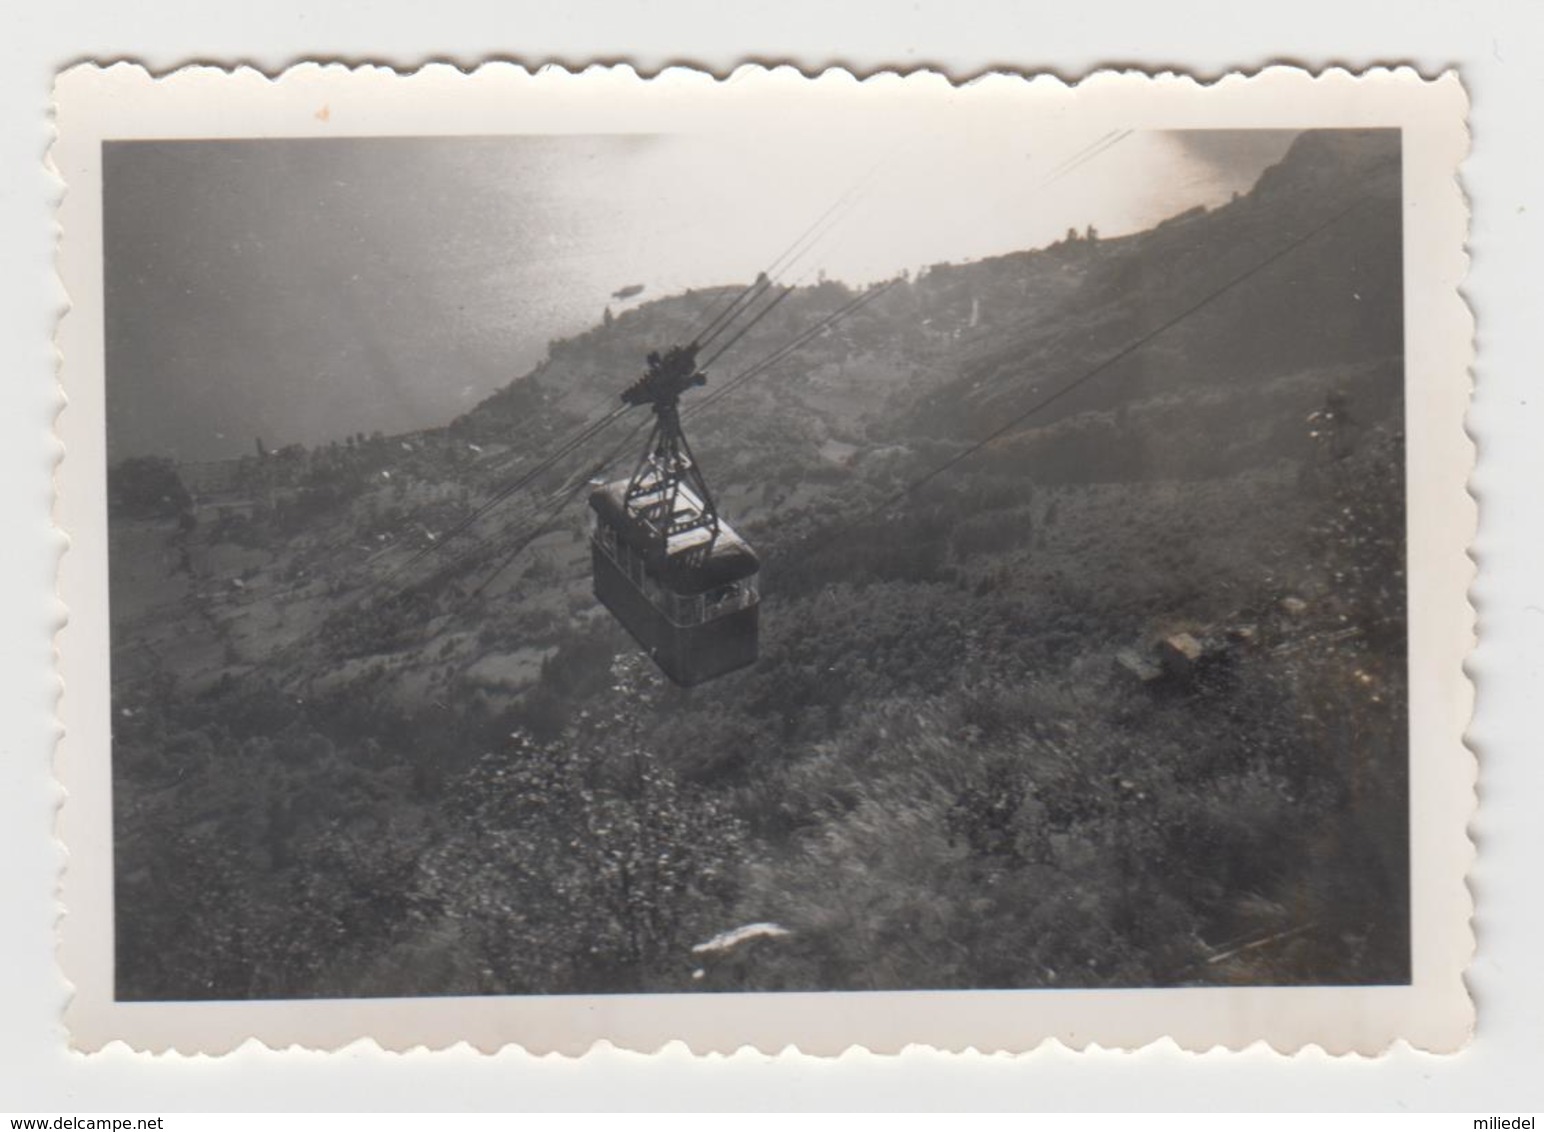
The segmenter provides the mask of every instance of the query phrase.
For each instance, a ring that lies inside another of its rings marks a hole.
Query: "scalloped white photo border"
[[[791,68],[741,67],[726,79],[677,67],[645,79],[628,67],[526,69],[493,63],[469,72],[438,64],[404,75],[387,68],[300,64],[271,79],[252,69],[187,68],[159,78],[134,65],[78,66],[58,76],[53,167],[63,182],[58,265],[71,308],[59,323],[60,381],[67,402],[55,429],[65,452],[57,476],[56,523],[70,539],[57,579],[69,618],[57,641],[62,688],[56,774],[65,791],[56,826],[68,858],[60,880],[59,966],[75,990],[63,1016],[73,1047],[93,1051],[117,1041],[139,1050],[224,1053],[249,1041],[330,1051],[363,1039],[393,1051],[458,1045],[579,1056],[598,1042],[648,1052],[678,1040],[696,1053],[788,1049],[829,1056],[855,1046],[890,1054],[910,1046],[1024,1053],[1052,1040],[1070,1047],[1139,1048],[1167,1038],[1188,1051],[1266,1044],[1286,1054],[1314,1045],[1334,1054],[1378,1055],[1398,1040],[1433,1053],[1462,1048],[1474,1025],[1464,974],[1475,947],[1466,877],[1475,853],[1466,828],[1474,813],[1476,762],[1464,742],[1474,699],[1463,665],[1474,641],[1474,613],[1467,599],[1476,509],[1466,487],[1475,455],[1465,428],[1474,325],[1462,297],[1467,212],[1456,174],[1467,151],[1466,95],[1453,73],[1427,80],[1408,69],[1312,74],[1283,66],[1203,84],[1181,75],[1101,72],[1070,85],[1056,78],[995,73],[958,86],[936,72],[803,75]],[[101,143],[108,139],[678,132],[753,128],[758,121],[819,130],[872,117],[938,115],[942,119],[1025,113],[1075,116],[1098,129],[1399,127],[1403,152],[1410,707],[1412,984],[1398,987],[1297,987],[370,999],[196,1003],[114,1002],[101,175]]]

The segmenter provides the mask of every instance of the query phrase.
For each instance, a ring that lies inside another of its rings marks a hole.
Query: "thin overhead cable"
[[[622,441],[571,486],[556,493],[540,523],[517,541],[495,568],[467,597],[467,602],[479,595],[533,543],[551,530],[564,507],[592,480],[602,475],[626,453],[649,421],[639,422]],[[707,398],[691,406],[683,416],[706,408],[877,297],[893,286],[893,281],[859,295],[760,362],[737,375]]]
[[[701,364],[704,368],[711,365],[741,340],[795,290],[795,285],[781,287],[777,294],[748,322],[726,343],[710,354]]]
[[[524,489],[549,471],[565,458],[578,450],[600,435],[632,408],[623,404],[591,422],[573,434],[553,451],[499,489],[464,518],[442,533],[436,541],[421,549],[382,578],[375,586],[384,586],[432,555],[442,552],[451,541],[467,531],[505,500]]]
[[[1061,162],[1044,176],[1034,187],[1033,191],[1039,191],[1058,181],[1107,152],[1131,136],[1136,131],[1128,129],[1123,131],[1112,131]]]
[[[631,447],[649,421],[645,420],[640,422],[609,453],[589,469],[586,475],[576,479],[572,485],[555,494],[539,525],[519,540],[489,575],[467,595],[467,602],[481,594],[525,549],[552,529],[564,508],[596,477],[600,475],[626,451]]]
[[[731,321],[766,290],[771,286],[771,280],[766,272],[761,272],[753,282],[736,293],[726,307],[722,309],[703,326],[693,331],[690,337],[690,341],[697,343],[699,347],[706,345]]]
[[[442,534],[432,545],[422,548],[378,580],[364,585],[362,593],[339,612],[341,617],[364,606],[371,598],[429,557],[445,553],[452,541],[472,528],[495,507],[534,482],[564,459],[599,436],[631,409],[624,404],[579,429],[553,451],[484,501],[478,508]],[[705,408],[750,380],[894,285],[887,284],[856,297],[781,348],[726,383],[707,398],[688,409],[688,413]],[[558,513],[588,481],[585,477],[569,490],[560,490],[534,532],[519,540],[492,574],[471,593],[479,594],[531,544],[550,529]],[[732,340],[713,353],[712,360],[721,356],[797,288],[784,287]],[[643,421],[591,471],[594,475],[614,464],[648,422]],[[472,560],[487,547],[489,540],[479,540],[446,565],[449,570]],[[422,582],[409,582],[386,595],[383,603],[389,605],[422,586]]]
[[[785,277],[807,253],[814,249],[846,215],[845,210],[819,232],[814,240],[785,262],[760,274],[755,282],[743,291],[723,318],[711,330],[694,338],[699,348],[707,347],[725,333],[734,328],[736,321],[752,309],[767,292],[779,287]],[[802,283],[813,272],[813,268],[804,272],[793,285],[780,288],[780,293],[772,299],[773,306],[780,301],[783,293]],[[735,334],[730,344],[743,337],[743,330]],[[765,309],[755,320],[765,315]],[[717,353],[722,354],[726,346]]]
[[[856,205],[876,175],[893,154],[892,149],[851,185],[749,285],[711,310],[694,339],[701,348],[710,345],[757,305],[757,301],[776,287],[777,293],[704,362],[704,368],[723,356],[794,292],[803,279],[779,288],[778,280],[819,245]],[[378,580],[364,584],[362,594],[337,614],[342,617],[366,604],[375,594],[431,556],[444,553],[452,541],[470,530],[496,507],[549,473],[559,462],[588,445],[628,412],[630,406],[620,406],[581,427],[544,457],[499,488],[469,514]],[[685,411],[688,416],[709,408],[891,288],[894,281],[860,294],[763,359],[744,370]],[[1221,289],[1175,319],[1140,339],[964,452],[902,490],[880,509],[885,509],[1014,427],[1022,420],[1115,363],[1221,293]],[[556,493],[537,527],[518,541],[489,576],[473,590],[469,598],[479,594],[528,547],[551,528],[561,510],[587,484],[587,476]],[[1037,191],[1074,172],[1129,137],[1134,130],[1111,131],[1063,160],[1035,187]],[[611,452],[593,467],[592,476],[613,465],[646,423],[642,422]],[[476,557],[489,543],[481,539],[446,565],[452,570]],[[420,587],[411,582],[387,596],[387,605]],[[1232,282],[1239,282],[1289,251],[1290,247]],[[270,662],[289,650],[281,649]]]
[[[1029,418],[1113,366],[1213,302],[1230,290],[1264,271],[1365,205],[1368,199],[1362,198],[1339,210],[1327,219],[1283,246],[1261,261],[1234,276],[1173,316],[1131,341],[1067,384],[1038,401],[962,451],[900,489],[873,510],[873,514],[882,513],[914,493],[929,482],[958,465],[991,443],[1017,428]]]
[[[889,290],[896,284],[892,281],[861,293],[772,353],[728,380],[703,399],[690,405],[682,414],[688,418],[710,407],[729,394],[768,369]]]
[[[1076,150],[1071,154],[1066,156],[1043,175],[1047,178],[1053,176],[1062,169],[1115,136],[1119,131],[1111,130]]]
[[[893,154],[888,153],[878,161],[808,228],[751,284],[737,294],[727,308],[710,321],[707,328],[697,333],[693,339],[701,346],[709,345],[745,313],[790,270],[832,232],[856,204],[874,177]],[[1031,191],[1038,192],[1101,156],[1132,135],[1135,130],[1110,131],[1079,149],[1058,163]],[[779,292],[752,320],[752,325],[764,318],[786,295],[791,287]],[[704,365],[709,364],[742,338],[748,330],[748,326],[741,330]]]
[[[879,172],[893,155],[897,146],[882,156],[841,194],[823,213],[775,258],[753,283],[737,293],[726,309],[720,309],[722,302],[710,310],[706,326],[696,331],[691,338],[701,346],[707,345],[760,296],[825,239],[856,205]]]

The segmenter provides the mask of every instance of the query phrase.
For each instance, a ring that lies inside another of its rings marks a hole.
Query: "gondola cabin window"
[[[698,684],[755,662],[757,656],[759,616],[758,558],[746,543],[721,519],[711,540],[671,553],[625,510],[626,480],[596,487],[588,500],[593,514],[592,561],[595,595],[671,679],[685,687]]]
[[[648,355],[646,373],[621,394],[625,407],[650,406],[655,418],[651,436],[630,478],[596,485],[588,500],[593,513],[592,564],[595,595],[670,678],[683,686],[695,685],[753,663],[757,659],[759,602],[757,555],[720,516],[681,427],[680,395],[708,382],[697,361],[698,342]]]

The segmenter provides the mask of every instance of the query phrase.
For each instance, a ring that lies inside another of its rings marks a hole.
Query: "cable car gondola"
[[[593,515],[591,546],[594,593],[669,678],[683,686],[694,686],[753,663],[758,656],[759,560],[753,550],[718,514],[706,482],[691,453],[680,424],[679,398],[687,389],[707,383],[698,367],[696,344],[649,354],[646,374],[621,394],[627,406],[650,405],[656,420],[644,452],[630,478],[597,485],[588,499]]]

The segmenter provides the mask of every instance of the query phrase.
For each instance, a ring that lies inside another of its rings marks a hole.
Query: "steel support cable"
[[[805,255],[812,250],[836,228],[836,223],[845,218],[845,212],[818,234],[816,239],[785,264],[763,274],[743,295],[748,297],[744,305],[727,321],[709,333],[694,339],[700,348],[709,346],[724,333],[733,328],[735,321],[751,309],[762,295],[780,284],[782,280]],[[813,269],[805,271],[795,282],[795,287],[814,272]],[[743,331],[735,336],[730,345],[743,336]],[[729,347],[725,346],[719,350],[715,357],[720,355]],[[774,305],[781,300],[780,296],[772,301]]]
[[[731,378],[702,400],[691,405],[683,413],[683,417],[689,417],[712,406],[724,397],[767,370],[893,287],[896,283],[892,281],[861,293],[769,355]]]
[[[631,406],[623,405],[614,408],[573,435],[556,450],[522,473],[515,479],[498,490],[469,516],[447,532],[446,537],[459,533],[474,523],[500,502],[519,491],[549,471],[561,461],[602,433],[630,410]]]
[[[1111,131],[1095,142],[1079,151],[1063,161],[1041,180],[1028,190],[1028,195],[1033,196],[1098,158],[1134,134],[1135,130],[1128,129],[1121,131]],[[1033,314],[1012,323],[1007,329],[1024,325],[1033,320]]]
[[[401,564],[390,569],[382,579],[359,583],[366,592],[391,582],[429,556],[442,550],[445,544],[469,528],[510,495],[520,490],[601,431],[626,411],[625,405],[620,411],[614,410],[584,426],[520,477],[500,488],[474,511],[445,532],[441,532],[431,545],[422,547]],[[318,555],[325,567],[331,565],[334,559],[355,542],[354,535],[345,535],[318,548]],[[367,567],[396,548],[392,544],[366,554],[363,565]]]
[[[751,322],[745,326],[726,344],[709,356],[701,365],[705,369],[725,354],[744,337],[759,322],[772,312],[774,308],[798,289],[815,269],[811,268],[791,284],[785,286],[775,298],[761,310]],[[886,290],[893,285],[893,281],[882,286],[879,291]],[[866,300],[860,295],[858,300],[853,300],[859,304]],[[875,292],[869,291],[864,293],[871,295]]]
[[[1111,131],[1084,150],[1074,154],[1051,171],[1050,177],[1056,178],[1089,161],[1126,140],[1136,132],[1133,128],[1127,128]]]
[[[514,485],[507,485],[495,498],[484,503],[473,516],[454,527],[452,533],[462,533],[498,503],[553,466],[566,455],[601,432],[627,411],[627,405],[606,414],[574,434],[558,451],[544,458],[537,467],[530,469]],[[447,533],[431,546],[419,550],[408,560],[379,579],[361,584],[359,592],[338,610],[325,618],[323,624],[331,624],[367,608],[380,590],[431,554],[442,552],[454,534]],[[247,675],[252,676],[271,668],[305,643],[307,637],[301,636],[249,667]],[[401,586],[380,598],[380,604],[389,605],[423,586],[421,581]],[[471,560],[485,545],[481,540],[446,565],[450,570]]]
[[[547,456],[497,492],[428,547],[424,547],[377,582],[366,584],[364,593],[340,612],[339,616],[360,608],[377,590],[433,554],[442,553],[448,544],[488,514],[492,509],[533,482],[622,417],[630,406],[621,406],[584,427]],[[756,282],[741,291],[719,317],[738,316],[773,285],[771,274],[785,272],[817,246],[843,218],[892,154],[885,155],[785,249]],[[686,411],[687,415],[707,409],[894,285],[893,281],[860,295],[803,334],[743,372]],[[1033,191],[1039,191],[1105,153],[1135,132],[1128,130],[1106,135],[1063,160]],[[878,510],[886,509],[1016,425],[1016,420],[915,482],[884,503]],[[713,353],[705,366],[723,355],[797,288],[788,285],[728,342]],[[1080,384],[1127,355],[1123,353],[1106,360],[1098,369],[1073,383]],[[1030,409],[1020,420],[1046,406],[1073,387],[1068,387]],[[1127,349],[1129,353],[1168,328],[1167,324]],[[537,534],[521,544],[493,576],[502,570]],[[399,589],[387,599],[393,601],[415,588],[411,585]],[[480,542],[458,560],[465,561],[482,548]],[[611,454],[597,468],[609,467],[618,457]],[[726,329],[732,318],[712,332],[714,339]],[[638,429],[615,451],[621,453]],[[1205,305],[1215,294],[1196,306]],[[560,497],[560,505],[570,496]]]
[[[453,620],[532,544],[551,530],[559,514],[590,481],[605,474],[631,447],[648,422],[643,420],[609,453],[593,466],[585,477],[576,481],[573,486],[557,493],[539,525],[519,540],[484,580],[470,592],[450,615]],[[863,293],[769,356],[738,375],[708,398],[683,411],[683,417],[709,406],[880,295],[894,285],[893,281]]]
[[[328,565],[332,565],[332,560],[357,542],[357,535],[351,532],[345,534],[338,538],[330,540],[315,548],[317,556]],[[393,543],[370,551],[364,557],[363,565],[369,565],[381,557],[390,553],[396,548]],[[333,529],[341,525],[333,522],[328,529]]]
[[[1112,149],[1131,136],[1136,131],[1128,129],[1106,135],[1097,142],[1065,160],[1055,167],[1038,182],[1031,191],[1039,191],[1058,181]]]
[[[773,287],[782,272],[775,264],[760,272],[755,280],[737,293],[727,307],[704,328],[693,333],[690,340],[701,349],[709,345],[732,326],[735,321],[755,304],[756,300]]]
[[[802,285],[816,269],[809,268],[790,284],[782,286],[778,294],[757,315],[750,324],[742,328],[729,342],[710,354],[708,358],[700,364],[704,370],[740,341],[751,328],[769,314],[774,308]],[[770,280],[765,280],[762,291],[769,289],[775,284]]]
[[[623,405],[583,427],[535,465],[498,491],[427,547],[422,548],[377,581],[364,583],[364,592],[327,620],[348,615],[366,606],[376,592],[432,555],[442,553],[455,538],[467,531],[499,504],[529,485],[575,451],[606,430],[632,407]],[[855,203],[857,196],[888,159],[888,155],[876,164],[773,262],[773,270],[786,271],[818,244],[842,217],[837,214]],[[704,408],[766,369],[893,284],[888,284],[859,297],[755,366],[737,376],[728,387],[722,388],[694,408]],[[528,545],[550,526],[551,518],[585,483],[582,479],[576,487],[561,495],[538,532],[523,540],[498,568],[473,593],[478,594]],[[720,357],[797,288],[792,285],[784,288],[733,339],[712,355],[710,360]],[[647,422],[643,422],[595,468],[595,474],[614,464]],[[277,661],[301,642],[295,642],[253,666],[250,672],[258,672]],[[410,582],[385,597],[385,604],[398,600],[420,586]],[[772,285],[770,279],[759,279],[741,294],[764,293]],[[468,561],[487,544],[483,539],[448,565]]]
[[[586,475],[555,493],[539,524],[516,542],[506,555],[474,589],[462,597],[447,614],[445,627],[438,632],[426,635],[419,647],[425,647],[439,637],[493,581],[517,559],[521,553],[551,530],[563,510],[589,481],[614,463],[634,442],[648,422],[641,421],[599,462],[589,469]],[[467,563],[492,540],[482,540],[458,559],[455,564]]]
[[[856,188],[872,177],[873,169],[856,184],[851,186],[784,250],[768,266],[761,274],[758,280],[740,292],[731,304],[728,311],[722,311],[709,322],[708,326],[694,333],[693,340],[701,342],[704,338],[717,333],[720,321],[728,316],[753,290],[784,270],[810,249],[794,253],[838,212],[854,194]],[[822,232],[814,241],[824,237]]]
[[[1126,358],[1244,282],[1261,273],[1369,203],[1365,198],[1351,203],[1256,264],[1234,276],[1175,315],[1135,339],[1047,397],[1041,399],[958,454],[910,482],[869,512],[870,517],[884,512],[1017,427],[1032,416]],[[761,362],[741,373],[706,399],[688,408],[687,414],[703,410],[814,337],[894,284],[888,284],[858,297]],[[559,495],[537,530],[519,542],[494,571],[469,596],[479,595],[523,550],[548,530],[554,517],[587,482],[581,479],[573,488]],[[647,422],[641,422],[626,439],[592,469],[591,475],[599,474],[616,462]],[[295,642],[252,668],[252,672],[261,671],[299,643]]]
[[[756,281],[738,293],[729,307],[712,318],[707,327],[694,333],[691,339],[704,346],[724,330],[719,321],[731,322],[738,316],[737,307],[748,307],[754,300],[753,291],[767,289],[824,239],[846,216],[857,203],[877,174],[895,153],[897,145],[879,159],[851,185],[763,271]]]
[[[877,161],[783,251],[754,282],[739,293],[721,317],[745,313],[758,297],[773,286],[773,276],[790,268],[824,238],[844,216],[837,216],[851,207],[893,154],[893,150]],[[597,420],[510,484],[505,486],[427,547],[422,548],[401,565],[392,569],[378,585],[387,583],[443,548],[511,495],[518,492],[600,432],[625,412],[625,407]],[[1133,134],[1129,129],[1122,132],[1111,131],[1062,161],[1035,189],[1042,188]],[[703,363],[704,368],[726,352],[792,291],[787,287],[754,318],[752,323]],[[713,329],[717,322],[692,337],[706,347],[728,326]],[[323,548],[322,555],[328,559],[346,548],[353,540],[347,537]],[[366,561],[371,561],[390,550],[384,547]]]
[[[892,281],[862,293],[760,361],[737,374],[702,401],[696,402],[682,410],[682,418],[686,419],[707,408],[760,374],[895,285]],[[603,474],[616,464],[642,429],[642,423],[591,472],[591,477]]]
[[[1345,207],[1249,268],[1239,273],[1178,313],[1137,337],[1064,386],[1038,401],[962,451],[899,490],[870,512],[870,517],[886,511],[930,482],[1021,425],[1024,421],[1118,363],[1213,302],[1230,290],[1264,271],[1367,204],[1367,198],[1362,198]]]
[[[689,407],[685,415],[689,416],[708,408],[750,380],[769,369],[889,289],[894,283],[888,283],[880,287],[861,294],[759,362],[738,374],[701,401]]]
[[[1135,130],[1127,130],[1119,134],[1103,145],[1066,166],[1037,186],[1037,190],[1046,188],[1082,168],[1111,150],[1134,134]]]
[[[367,584],[364,593],[334,616],[342,616],[361,608],[376,592],[433,554],[444,552],[452,539],[466,531],[498,504],[552,468],[556,463],[600,434],[631,408],[623,405],[586,426],[563,445],[479,507],[474,513],[443,534],[434,545],[422,549],[377,582]],[[738,375],[705,400],[687,409],[687,414],[709,406],[783,358],[893,286],[893,282],[860,294],[765,359]],[[475,597],[527,546],[548,529],[555,514],[587,481],[581,480],[571,491],[561,493],[536,532],[520,542],[493,574],[472,593]],[[595,467],[594,475],[613,464],[649,422],[643,421]],[[718,358],[796,288],[787,286],[731,342],[712,355]],[[386,595],[382,603],[389,605],[421,587],[422,582],[411,582]],[[451,568],[476,556],[487,544],[487,540],[480,540],[448,564]]]
[[[842,218],[841,214],[850,209],[859,200],[879,171],[893,154],[893,149],[878,160],[843,192],[832,205],[811,224],[768,269],[769,274],[789,269],[829,232]],[[799,248],[808,242],[808,247]]]
[[[601,474],[633,445],[637,437],[649,422],[641,421],[622,441],[572,485],[556,493],[541,522],[536,528],[519,540],[506,556],[484,580],[471,591],[452,615],[458,614],[465,605],[478,596],[529,546],[551,530],[561,512],[592,479]]]
[[[680,412],[684,420],[709,407],[750,380],[759,375],[891,288],[896,284],[892,281],[861,293],[802,333],[758,362],[741,371],[702,400],[689,405]],[[630,447],[647,422],[641,422],[590,474],[592,478],[613,466]]]
[[[381,598],[381,604],[388,605],[412,594],[440,584],[456,573],[474,566],[477,559],[498,543],[511,526],[525,523],[541,511],[542,501],[525,500],[526,506],[512,516],[506,517],[505,523],[496,531],[476,537],[445,557],[432,572],[408,581]]]
[[[763,270],[752,283],[739,290],[725,308],[721,310],[705,325],[693,330],[688,340],[697,344],[700,348],[716,337],[721,327],[729,323],[771,285],[770,275]]]
[[[386,585],[430,556],[442,552],[451,541],[463,534],[511,496],[518,493],[551,470],[561,461],[593,440],[629,411],[631,406],[623,405],[612,410],[583,428],[537,463],[497,490],[467,516],[442,533],[434,543],[417,551],[408,559],[390,571],[378,582],[370,584],[372,588]]]
[[[478,541],[443,563],[438,572],[405,584],[388,593],[378,595],[377,591],[391,579],[385,578],[364,587],[364,591],[325,619],[324,625],[337,623],[351,616],[374,608],[384,610],[387,617],[392,617],[391,606],[443,582],[447,576],[467,567],[485,550],[490,540],[484,539]],[[254,670],[259,671],[280,659],[291,649],[303,643],[303,637],[257,665]]]
[[[1127,129],[1118,131],[1110,131],[1066,157],[1041,181],[1028,191],[1032,194],[1038,192],[1101,156],[1134,134],[1134,130]],[[887,283],[884,289],[888,289],[894,283]]]
[[[320,556],[325,559],[330,559],[354,542],[353,535],[345,535],[345,536],[320,548]],[[374,561],[382,555],[390,552],[394,548],[389,546],[371,553],[366,559],[367,564]],[[518,463],[518,455],[510,459],[501,462],[505,468],[496,468],[494,474]],[[581,433],[597,424],[599,419],[581,427]],[[557,454],[555,459],[560,459],[568,453]],[[613,416],[618,415],[613,409],[608,415]],[[575,437],[571,437],[562,443],[567,444]],[[434,547],[426,548],[431,553]],[[554,458],[550,456],[546,459]],[[517,378],[513,380],[521,380]]]
[[[551,531],[558,516],[590,479],[616,460],[621,453],[631,446],[648,422],[640,421],[624,439],[582,477],[570,485],[566,485],[552,496],[546,509],[533,508],[532,515],[541,514],[538,525],[517,541],[507,554],[477,586],[463,597],[447,614],[447,627],[526,549],[540,538]],[[446,564],[443,570],[448,573],[471,564],[476,557],[495,542],[491,537],[478,541]],[[387,605],[423,587],[423,581],[407,585],[387,597],[383,604]],[[426,635],[418,647],[423,648],[443,634],[443,630]]]
[[[782,288],[753,318],[737,331],[729,341],[713,352],[699,364],[705,369],[713,364],[740,341],[757,325],[794,292],[796,285],[789,285]]]
[[[1065,157],[1043,175],[1047,178],[1054,176],[1062,169],[1097,147],[1103,144],[1120,131],[1110,130],[1093,141],[1086,144]]]

